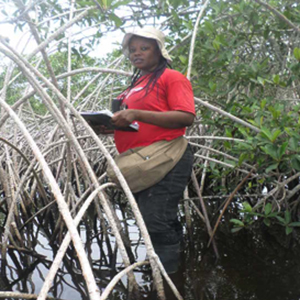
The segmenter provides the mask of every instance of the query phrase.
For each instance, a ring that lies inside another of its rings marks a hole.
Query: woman
[[[116,112],[112,118],[112,123],[117,127],[126,127],[133,122],[137,122],[139,126],[139,132],[131,132],[115,130],[114,134],[116,146],[120,154],[131,148],[147,146],[158,141],[165,140],[169,141],[185,135],[186,126],[190,126],[193,122],[195,113],[193,93],[190,82],[180,73],[171,69],[167,69],[167,65],[171,60],[164,46],[164,33],[154,28],[145,28],[125,35],[122,45],[124,54],[128,57],[135,68],[135,72],[131,84],[118,98],[126,109]],[[159,256],[167,272],[172,273],[176,272],[178,267],[180,243],[182,238],[182,229],[177,216],[179,199],[180,201],[192,170],[193,156],[189,144],[180,160],[172,170],[158,183],[144,190],[134,194],[150,235],[155,251]],[[99,133],[110,133],[102,128]]]

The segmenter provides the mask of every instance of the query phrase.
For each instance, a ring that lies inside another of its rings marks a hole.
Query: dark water
[[[185,244],[182,259],[182,271],[172,277],[184,294],[184,299],[193,300],[230,300],[234,299],[245,300],[300,300],[300,250],[297,243],[298,236],[295,231],[293,236],[286,237],[282,228],[259,228],[254,232],[245,230],[235,234],[230,233],[229,225],[222,225],[218,231],[216,240],[221,258],[217,262],[212,248],[207,249],[206,245],[208,238],[203,224],[195,216],[191,236],[185,235]],[[20,252],[12,249],[8,251],[8,265],[6,269],[6,275],[1,277],[0,284],[1,290],[10,290],[28,293],[38,294],[52,261],[56,247],[49,244],[49,233],[41,227],[34,226],[27,236],[35,253]],[[87,244],[87,249],[98,284],[102,290],[115,274],[111,261],[116,262],[115,267],[122,268],[121,259],[114,249],[114,238],[110,236],[111,250],[101,235],[97,237],[92,229],[96,224],[83,225],[80,230],[83,241]],[[54,285],[49,295],[57,298],[77,300],[88,299],[86,290],[74,249],[70,247],[64,261],[56,277]],[[143,260],[145,256],[145,250],[134,222],[130,218],[127,222],[129,232],[133,243],[132,250],[137,260]],[[151,287],[151,273],[146,266],[134,272],[145,298]],[[127,281],[125,276],[109,299],[127,299],[127,293],[126,289]],[[96,227],[100,226],[98,221]]]
[[[218,247],[220,254],[220,260],[216,262],[210,251],[205,250],[205,244],[201,242],[199,246],[202,250],[196,250],[191,252],[191,257],[187,263],[186,272],[187,276],[190,280],[190,296],[185,299],[202,299],[209,300],[213,299],[266,300],[300,300],[300,286],[299,282],[300,268],[300,260],[299,251],[292,244],[287,237],[278,230],[275,235],[268,233],[259,236],[255,236],[250,232],[241,232],[237,234],[228,235],[227,231],[223,232],[219,232],[217,240]],[[196,262],[197,254],[194,252],[198,253],[198,263]]]

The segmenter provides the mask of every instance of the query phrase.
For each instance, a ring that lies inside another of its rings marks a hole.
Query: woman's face
[[[130,39],[129,46],[129,58],[133,66],[141,70],[143,75],[151,72],[155,70],[158,66],[161,58],[161,54],[156,41],[152,39],[143,38],[143,37],[134,36]]]

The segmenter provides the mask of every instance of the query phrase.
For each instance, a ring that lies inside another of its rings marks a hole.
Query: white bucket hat
[[[169,62],[173,61],[172,60],[167,51],[164,44],[165,42],[165,37],[164,33],[157,29],[152,27],[146,28],[141,28],[134,30],[130,33],[126,33],[123,39],[122,44],[122,50],[125,56],[129,58],[129,51],[128,46],[129,48],[129,42],[132,36],[138,36],[142,37],[156,40],[157,43],[163,57]]]

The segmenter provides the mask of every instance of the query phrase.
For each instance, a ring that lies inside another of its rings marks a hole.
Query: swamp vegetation
[[[0,298],[44,299],[49,296],[58,299],[141,299],[149,295],[153,281],[158,299],[216,299],[299,300],[300,288],[296,279],[300,271],[299,250],[300,202],[300,4],[294,0],[274,0],[266,2],[259,0],[213,0],[199,1],[177,0],[137,0],[53,1],[0,0],[1,21],[0,52],[0,229],[1,239]],[[128,84],[133,71],[118,47],[99,56],[113,38],[120,44],[124,30],[143,25],[155,25],[167,34],[167,48],[173,59],[172,67],[190,78],[194,90],[197,118],[186,134],[194,150],[194,170],[180,206],[180,214],[185,234],[181,279],[169,278],[154,251],[134,198],[112,158],[116,152],[112,136],[97,136],[77,112],[110,108],[111,102]],[[120,188],[110,182],[105,173],[107,164],[111,164],[120,180]],[[8,26],[14,28],[14,35],[6,35]],[[185,286],[178,289],[178,281]],[[172,296],[165,296],[170,288]]]

